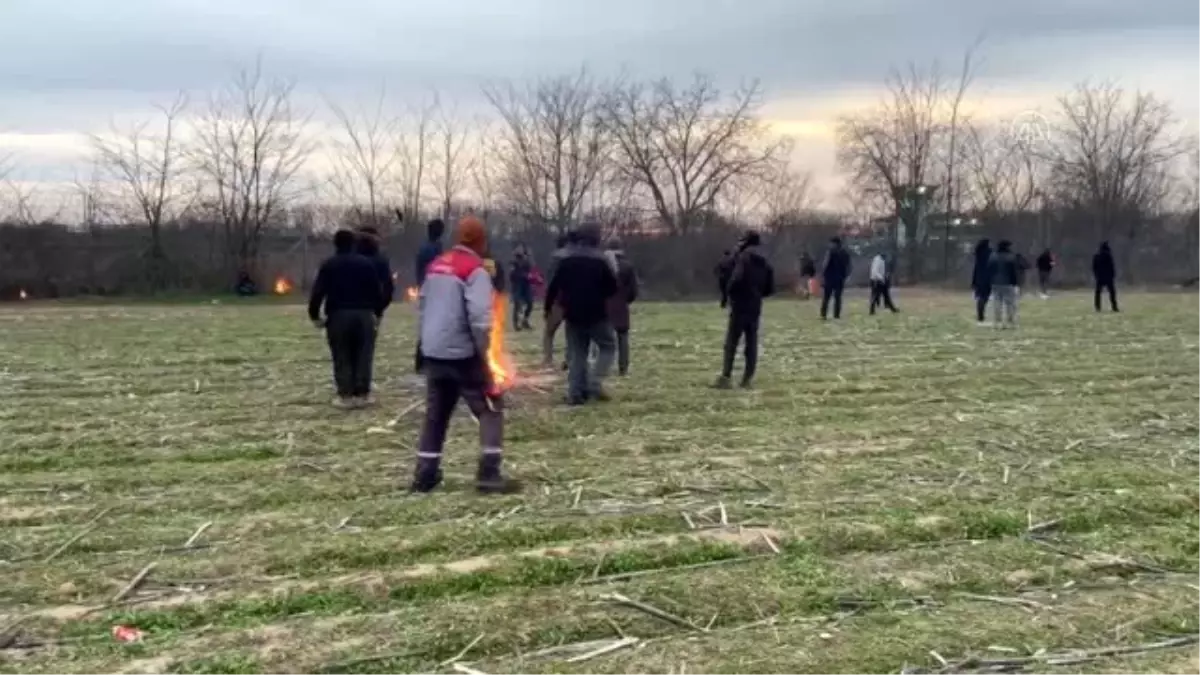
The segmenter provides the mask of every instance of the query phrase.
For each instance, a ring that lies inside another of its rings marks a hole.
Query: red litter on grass
[[[142,638],[144,634],[141,630],[135,627],[126,625],[114,625],[112,628],[112,633],[115,640],[126,643],[139,642]]]

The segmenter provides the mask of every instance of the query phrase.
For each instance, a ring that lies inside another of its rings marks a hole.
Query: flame
[[[511,358],[505,347],[504,331],[507,317],[506,309],[507,303],[506,296],[499,293],[493,293],[493,310],[490,340],[487,353],[487,365],[492,378],[492,394],[500,394],[511,388],[515,382],[516,376],[516,370]]]
[[[273,288],[274,293],[278,295],[286,295],[292,291],[293,287],[290,281],[284,277],[277,277],[274,283]]]
[[[414,286],[410,286],[405,289],[405,297],[408,301],[412,302],[417,300],[419,295],[419,289]]]
[[[28,294],[25,289],[23,289],[23,288],[19,290],[19,298],[20,300],[24,300],[28,299]]]

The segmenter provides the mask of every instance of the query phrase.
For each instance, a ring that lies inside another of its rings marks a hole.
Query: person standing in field
[[[547,289],[545,303],[547,314],[561,299],[568,344],[568,405],[582,405],[590,399],[602,401],[608,398],[603,386],[613,362],[616,338],[607,313],[609,300],[617,291],[617,280],[610,263],[599,249],[601,231],[598,224],[586,223],[578,228],[576,244],[558,264]],[[594,367],[589,369],[589,355],[592,344],[596,345],[598,353]]]
[[[992,251],[989,238],[982,238],[977,244],[974,250],[974,260],[971,285],[974,294],[977,323],[981,326],[986,325],[986,308],[992,293],[992,277],[989,270],[989,265],[992,255]]]
[[[616,272],[617,284],[617,291],[608,301],[608,314],[609,320],[616,334],[618,375],[625,377],[628,373],[630,358],[630,347],[629,336],[631,325],[630,305],[637,299],[639,286],[636,270],[626,257],[620,240],[616,237],[608,239],[606,255]]]
[[[334,234],[335,254],[321,264],[311,291],[308,306],[309,317],[316,327],[324,328],[330,350],[337,396],[334,405],[345,410],[365,405],[370,393],[371,349],[379,319],[386,304],[383,287],[372,261],[356,251],[356,237],[353,232],[343,229]]]
[[[874,316],[877,306],[881,303],[894,314],[899,311],[895,306],[890,295],[890,273],[888,267],[888,262],[884,254],[880,252],[872,259],[869,270],[870,295],[869,314]]]
[[[1116,272],[1115,261],[1109,243],[1106,241],[1101,243],[1099,248],[1092,260],[1092,270],[1095,282],[1094,305],[1096,312],[1100,312],[1102,308],[1102,292],[1107,289],[1111,310],[1118,313],[1117,293],[1115,286]]]
[[[806,300],[812,297],[815,293],[815,286],[814,281],[816,277],[816,268],[815,261],[806,249],[800,256],[800,292],[801,298]]]
[[[445,229],[445,223],[440,219],[434,218],[427,223],[427,240],[419,247],[415,261],[415,276],[418,289],[423,286],[428,265],[442,253],[442,244],[441,240]],[[415,353],[414,368],[417,373],[422,372],[422,359],[419,338]]]
[[[822,282],[823,290],[823,295],[820,313],[821,320],[826,320],[831,298],[833,301],[833,319],[839,319],[841,314],[844,285],[851,272],[851,261],[849,253],[843,246],[841,237],[833,237],[830,241],[830,246],[824,261]]]
[[[487,249],[485,227],[477,217],[468,214],[459,221],[455,234],[455,247],[437,257],[428,267],[419,298],[419,329],[426,376],[426,413],[420,437],[411,491],[424,493],[435,489],[442,481],[441,459],[450,420],[460,398],[479,422],[480,452],[477,474],[477,490],[486,493],[506,493],[520,491],[520,483],[503,475],[503,408],[501,394],[494,389],[486,358],[491,338],[493,303],[492,279],[484,264],[483,256]]]
[[[996,328],[1016,328],[1021,272],[1021,262],[1011,249],[1011,242],[1002,239],[998,245],[988,264],[988,269],[993,299],[993,315]]]
[[[1045,248],[1035,261],[1038,274],[1040,296],[1044,299],[1049,298],[1049,291],[1051,274],[1056,263],[1054,256],[1049,248]]]
[[[512,307],[512,317],[515,330],[532,329],[529,321],[533,305],[532,264],[530,260],[527,248],[523,245],[518,245],[515,250],[513,260],[510,267],[510,283]]]
[[[393,301],[395,290],[395,285],[389,260],[382,251],[382,240],[377,228],[370,226],[359,227],[357,232],[358,236],[357,246],[358,252],[370,260],[375,270],[383,291],[384,301],[380,318]],[[368,365],[367,377],[369,382],[373,382],[374,363],[379,327],[377,326],[369,345],[369,352],[365,359]],[[373,404],[374,400],[372,395],[368,393],[366,404]]]
[[[543,368],[553,368],[554,338],[563,321],[562,298],[558,298],[558,302],[552,306],[547,303],[544,318],[543,351]],[[557,238],[556,249],[552,254],[547,276],[552,279],[560,262],[570,254],[576,240],[576,236],[573,230]],[[569,342],[566,348],[568,353],[562,365],[562,370],[567,370],[569,359]]]
[[[714,275],[717,281],[720,294],[720,308],[725,309],[728,303],[728,287],[735,263],[737,254],[740,252],[740,248],[736,250],[732,249],[727,249],[723,252],[720,260],[714,269]]]
[[[729,307],[729,315],[724,345],[722,371],[713,387],[720,389],[730,389],[734,362],[739,342],[744,338],[744,368],[740,386],[744,388],[751,387],[757,364],[759,330],[763,299],[774,294],[774,270],[759,250],[761,240],[758,232],[748,231],[743,236],[736,255],[726,291]]]

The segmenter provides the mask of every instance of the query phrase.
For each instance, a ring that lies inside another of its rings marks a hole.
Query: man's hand
[[[322,329],[326,327],[326,320],[319,318],[311,321],[314,328],[318,329]]]
[[[725,309],[727,306],[727,298],[722,298],[719,303],[721,309]]]

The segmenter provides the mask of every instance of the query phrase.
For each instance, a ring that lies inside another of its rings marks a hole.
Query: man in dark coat
[[[510,289],[514,330],[532,329],[529,320],[533,306],[533,287],[531,277],[532,265],[527,248],[519,244],[515,250],[509,273]]]
[[[568,404],[581,405],[589,399],[604,400],[608,397],[603,388],[603,382],[611,368],[614,357],[616,338],[607,313],[608,301],[617,291],[617,279],[612,267],[599,248],[601,231],[598,224],[586,223],[577,230],[577,243],[559,263],[547,288],[545,306],[547,314],[561,299],[568,344]],[[594,368],[589,369],[589,356],[592,344],[597,346],[598,354]]]
[[[977,244],[974,250],[974,259],[971,285],[976,303],[976,314],[977,322],[981,325],[986,325],[986,309],[992,290],[992,277],[989,271],[988,266],[992,256],[992,251],[989,238],[982,238]]]
[[[722,372],[714,386],[720,389],[730,388],[734,360],[739,342],[744,336],[745,342],[744,351],[745,361],[741,387],[750,388],[756,370],[758,350],[758,338],[763,299],[774,294],[774,273],[772,267],[759,250],[760,238],[758,232],[749,231],[743,235],[726,290],[730,309],[724,346]]]
[[[994,326],[999,329],[1016,328],[1023,264],[1020,256],[1011,250],[1011,242],[1003,240],[998,243],[996,252],[990,257],[987,268],[990,281],[990,289],[993,301]]]
[[[1099,248],[1092,260],[1092,268],[1095,284],[1094,303],[1095,311],[1100,312],[1102,308],[1101,300],[1103,291],[1107,290],[1112,312],[1118,312],[1117,294],[1115,286],[1116,271],[1114,258],[1109,243],[1106,241],[1101,243]]]
[[[543,357],[543,368],[553,368],[554,337],[563,321],[562,296],[554,306],[548,305],[544,316]],[[575,231],[571,231],[558,237],[556,244],[556,249],[551,256],[551,260],[547,275],[547,279],[552,279],[559,264],[569,254],[577,239]],[[561,370],[566,370],[569,362],[569,352]],[[569,351],[569,343],[566,348]]]
[[[1054,256],[1049,248],[1045,248],[1043,252],[1037,257],[1035,263],[1038,273],[1039,286],[1040,294],[1043,299],[1049,296],[1049,287],[1051,274],[1055,264]]]
[[[340,230],[334,235],[335,255],[322,263],[312,288],[308,306],[309,316],[315,326],[325,329],[332,358],[337,397],[335,405],[342,408],[358,407],[366,403],[370,390],[372,345],[378,323],[386,303],[382,284],[372,261],[356,251],[356,235],[348,230]],[[323,305],[324,317],[320,316]]]
[[[628,373],[630,354],[629,332],[631,327],[630,306],[637,298],[639,288],[636,271],[625,255],[620,240],[612,237],[607,243],[606,255],[617,274],[617,292],[609,299],[608,306],[609,320],[616,334],[618,374],[623,377]]]
[[[728,303],[728,285],[732,274],[736,259],[736,255],[741,250],[726,249],[723,253],[721,258],[714,270],[714,275],[716,278],[721,298],[720,303],[720,308],[725,308]]]
[[[833,302],[833,314],[834,320],[840,318],[842,306],[842,299],[845,283],[851,272],[851,261],[849,253],[843,246],[840,237],[833,237],[830,241],[830,247],[826,255],[822,277],[823,296],[820,314],[822,320],[826,320],[831,298]]]
[[[419,247],[415,261],[415,276],[418,289],[423,285],[429,264],[442,253],[442,244],[441,239],[445,229],[445,223],[440,219],[434,218],[427,223],[427,240]],[[415,353],[414,366],[416,372],[421,373],[423,365],[423,358],[419,338]]]
[[[395,285],[389,260],[382,251],[380,234],[374,226],[365,226],[358,229],[357,251],[371,261],[382,288],[384,297],[383,312],[392,303],[395,291]],[[368,369],[367,377],[369,382],[373,380],[373,367],[378,331],[378,327],[373,333],[369,348],[369,352],[365,357]],[[369,394],[365,402],[370,405],[374,401]]]

